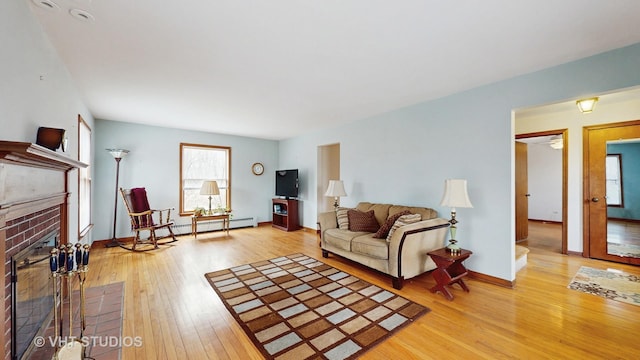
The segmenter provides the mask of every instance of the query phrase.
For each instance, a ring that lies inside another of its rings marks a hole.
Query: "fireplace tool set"
[[[85,303],[84,284],[88,270],[89,254],[90,245],[83,245],[76,243],[74,247],[72,244],[62,245],[57,249],[52,249],[50,253],[50,268],[52,276],[52,282],[54,306],[54,326],[55,352],[54,359],[62,360],[83,359],[85,354],[84,343],[80,340],[83,338],[86,327],[85,316]],[[72,301],[73,287],[73,281],[77,274],[79,280],[80,298],[80,336],[73,337],[73,305]],[[68,319],[69,333],[63,345],[62,343],[64,308],[62,300],[62,294],[66,286],[68,299]]]

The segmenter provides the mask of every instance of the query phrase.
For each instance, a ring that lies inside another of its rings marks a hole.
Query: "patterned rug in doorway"
[[[295,254],[204,274],[224,304],[266,359],[354,359],[422,315],[428,312],[428,308],[302,254]]]
[[[629,244],[621,244],[609,242],[607,244],[607,253],[623,257],[640,257],[640,246]]]
[[[568,288],[603,297],[609,299],[615,300],[635,305],[640,305],[640,276],[625,273],[620,271],[606,270],[601,270],[589,267],[582,266],[569,285]]]

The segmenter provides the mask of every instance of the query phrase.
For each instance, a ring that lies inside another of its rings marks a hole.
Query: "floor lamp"
[[[114,213],[112,238],[110,242],[106,244],[106,247],[116,247],[121,245],[117,239],[116,235],[117,213],[118,196],[119,184],[119,172],[120,162],[124,156],[126,156],[129,152],[129,150],[119,149],[106,149],[114,158],[116,162],[116,171],[115,192]]]

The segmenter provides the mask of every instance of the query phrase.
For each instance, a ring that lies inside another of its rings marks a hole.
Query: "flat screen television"
[[[287,170],[277,170],[275,173],[276,196],[281,196],[287,198],[294,198],[298,197],[298,190],[299,186],[298,179],[298,169],[291,169]]]

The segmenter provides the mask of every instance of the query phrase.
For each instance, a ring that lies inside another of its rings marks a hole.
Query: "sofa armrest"
[[[336,212],[332,211],[330,212],[324,212],[318,214],[318,222],[320,233],[322,240],[324,237],[324,232],[329,229],[338,228]]]
[[[441,218],[434,218],[406,225],[397,229],[392,236],[389,243],[389,267],[390,275],[400,278],[406,277],[410,278],[427,271],[433,270],[436,266],[427,254],[430,251],[441,248],[445,245],[446,235],[448,230],[449,224],[448,220]]]

